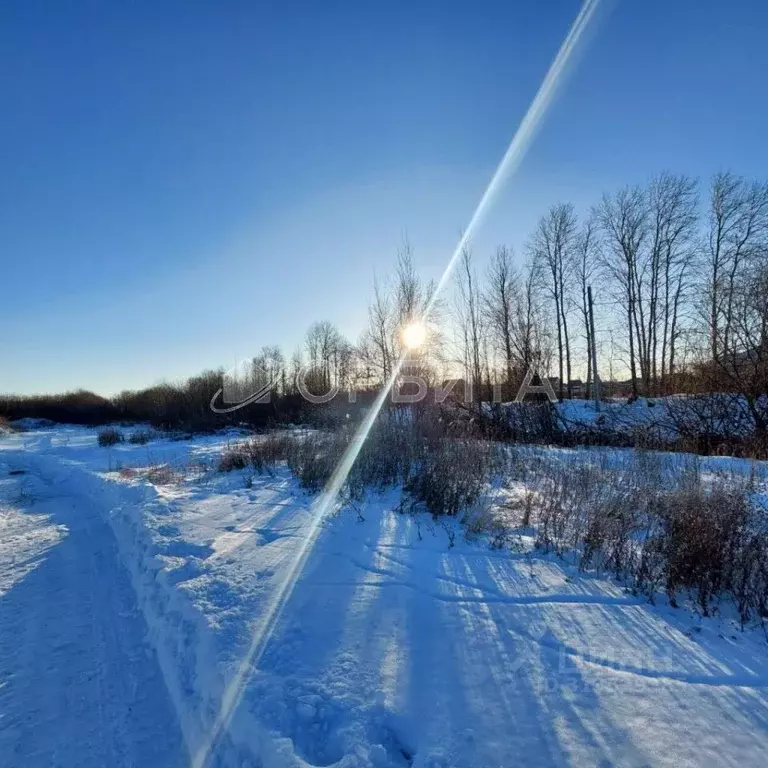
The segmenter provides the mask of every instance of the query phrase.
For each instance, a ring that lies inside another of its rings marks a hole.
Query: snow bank
[[[675,440],[682,437],[708,436],[725,438],[746,437],[754,431],[754,421],[743,398],[722,394],[682,396],[678,395],[655,398],[641,397],[632,402],[608,401],[602,403],[599,412],[595,408],[593,402],[588,400],[563,400],[557,404],[556,409],[563,428],[567,431],[589,430],[626,436],[633,438],[648,436],[662,442]]]
[[[168,691],[175,706],[190,754],[194,752],[204,733],[209,731],[224,688],[221,672],[217,666],[212,632],[203,613],[196,609],[185,593],[176,588],[178,577],[164,560],[164,550],[157,540],[152,524],[170,515],[169,505],[152,485],[119,483],[92,469],[101,458],[100,454],[86,454],[88,462],[61,458],[73,437],[82,442],[83,430],[65,430],[42,436],[34,450],[23,453],[28,472],[38,474],[60,487],[61,492],[84,498],[97,505],[108,521],[116,537],[122,559],[128,570],[149,630],[149,639],[156,651]],[[226,765],[240,765],[249,752],[237,749],[230,743],[219,748],[219,758]],[[179,542],[178,555],[185,550],[184,542]],[[51,450],[52,439],[58,443],[58,449]]]

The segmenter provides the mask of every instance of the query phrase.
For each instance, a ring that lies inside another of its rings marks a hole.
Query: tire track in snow
[[[564,654],[588,666],[593,666],[619,673],[657,681],[716,687],[736,687],[757,689],[768,688],[768,677],[732,674],[698,674],[681,671],[668,670],[664,671],[651,669],[616,660],[582,652],[550,636],[538,638],[521,629],[507,629],[509,633],[526,639],[554,653]]]
[[[60,768],[151,765],[160,768],[182,768],[188,759],[177,718],[154,653],[147,642],[147,627],[137,603],[128,572],[121,562],[112,530],[86,496],[58,493],[60,484],[38,474],[25,462],[26,476],[35,486],[30,498],[16,507],[17,514],[39,517],[41,525],[62,525],[65,535],[39,557],[36,567],[22,575],[0,601],[0,761],[7,768],[33,768],[56,765]]]
[[[386,586],[403,586],[442,602],[465,604],[498,604],[521,605],[558,604],[578,604],[624,606],[642,606],[645,602],[637,598],[605,595],[596,595],[584,593],[562,593],[556,594],[511,596],[494,593],[490,595],[452,595],[431,590],[413,581],[403,579],[401,575],[389,569],[370,565],[341,551],[332,554],[344,557],[358,568],[374,575],[385,577],[388,581],[351,582],[360,586],[375,588]],[[483,587],[465,582],[453,580],[449,577],[439,574],[429,574],[427,578],[448,581],[456,586],[464,587],[480,593],[486,592]],[[337,581],[313,581],[312,584],[327,586],[335,585],[340,586],[346,583]]]

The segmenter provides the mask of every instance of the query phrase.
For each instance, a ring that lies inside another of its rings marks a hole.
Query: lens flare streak
[[[242,697],[247,680],[258,665],[319,533],[322,521],[335,506],[340,492],[385,401],[398,378],[407,355],[406,349],[397,361],[392,372],[351,441],[325,488],[315,503],[305,537],[291,560],[284,577],[269,605],[254,630],[249,647],[236,672],[226,686],[219,711],[210,732],[193,757],[192,768],[204,768],[220,736],[228,727]],[[567,69],[574,51],[596,11],[600,0],[586,0],[580,10],[523,119],[478,204],[426,306],[421,322],[426,322],[439,295],[447,285],[457,261],[504,183],[518,167]]]

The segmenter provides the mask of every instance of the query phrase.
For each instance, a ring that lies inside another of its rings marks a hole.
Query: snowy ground
[[[425,518],[392,512],[400,496],[393,492],[327,519],[257,669],[248,671],[243,697],[225,736],[216,743],[211,765],[455,768],[515,766],[763,766],[768,749],[768,646],[760,631],[738,632],[730,623],[636,600],[612,582],[580,575],[554,559],[494,550],[458,537],[451,548],[446,530]],[[247,482],[245,472],[221,475],[210,470],[226,437],[99,449],[92,430],[56,428],[0,437],[0,766],[188,766],[212,730],[226,684],[236,672],[309,524],[312,502],[284,471]]]
[[[146,625],[108,523],[85,496],[72,494],[40,474],[8,475],[9,468],[18,468],[17,456],[0,454],[0,693],[0,764],[4,766],[180,766],[185,764],[179,727],[151,645],[146,640]]]
[[[754,422],[745,401],[741,398],[735,399],[729,395],[712,395],[696,396],[673,395],[654,399],[641,397],[631,403],[621,398],[602,402],[598,411],[592,401],[582,399],[562,400],[555,406],[562,428],[567,431],[596,430],[605,434],[622,435],[635,440],[651,437],[658,441],[673,441],[682,437],[700,434],[718,435],[725,438],[746,437],[754,431]],[[768,408],[768,399],[762,399],[761,411]]]

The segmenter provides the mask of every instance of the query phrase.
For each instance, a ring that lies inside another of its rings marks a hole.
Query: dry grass
[[[4,432],[8,433],[17,431],[17,429],[12,426],[8,419],[3,416],[0,416],[0,435]]]
[[[109,447],[120,443],[124,441],[123,434],[117,429],[110,426],[99,431],[97,438],[99,447]]]
[[[153,431],[146,429],[140,429],[131,433],[128,438],[128,443],[136,445],[144,445],[155,439],[155,434]]]
[[[718,476],[704,482],[697,462],[678,466],[674,474],[664,470],[662,457],[636,450],[629,461],[613,465],[608,453],[598,462],[588,458],[561,463],[543,462],[531,480],[537,499],[533,516],[537,547],[559,553],[574,552],[582,569],[592,568],[608,572],[630,586],[633,592],[651,597],[662,589],[674,606],[680,593],[692,597],[705,615],[713,610],[721,597],[733,598],[742,621],[768,618],[768,523],[764,510],[752,501],[752,478],[734,474]]]
[[[750,480],[737,474],[703,480],[697,459],[678,458],[672,466],[664,456],[648,451],[598,451],[572,454],[516,451],[484,439],[465,424],[448,423],[429,416],[411,422],[382,418],[364,442],[342,492],[348,503],[362,499],[369,489],[404,488],[399,510],[426,510],[436,518],[455,517],[462,521],[468,536],[483,536],[492,547],[507,547],[532,535],[537,548],[574,557],[581,568],[612,574],[636,593],[651,597],[663,590],[673,604],[681,593],[694,599],[703,613],[711,612],[722,597],[734,600],[742,621],[768,618],[768,522],[764,511],[752,504]],[[287,466],[305,489],[315,493],[324,487],[349,445],[354,432],[344,429],[333,432],[292,433],[278,432],[227,446],[217,466],[222,471],[250,468],[260,473],[273,473],[280,464]],[[493,492],[502,477],[507,488],[514,486],[515,493]]]

